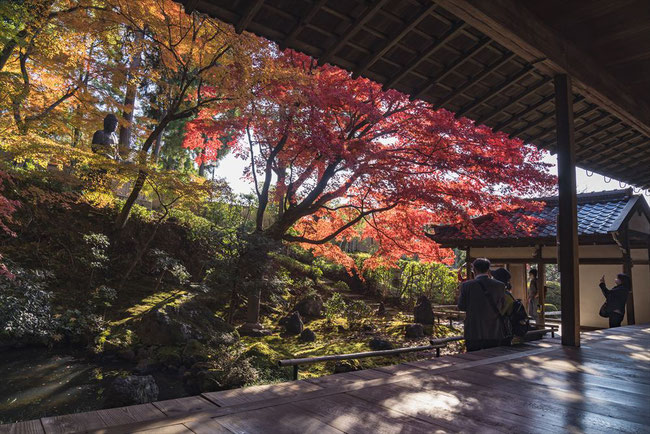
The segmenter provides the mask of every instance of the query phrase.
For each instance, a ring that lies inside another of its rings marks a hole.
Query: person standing
[[[537,269],[531,268],[529,272],[529,281],[527,294],[528,300],[528,313],[537,324],[538,318],[538,314],[537,310],[538,304],[538,295],[539,293],[537,285]]]
[[[505,301],[505,284],[489,277],[490,261],[484,258],[479,258],[472,263],[475,278],[467,281],[461,285],[458,303],[458,309],[467,313],[464,322],[464,334],[467,351],[474,351],[501,345],[505,340],[505,333],[504,319],[501,314]]]
[[[624,316],[629,291],[631,287],[630,277],[626,274],[620,273],[615,280],[615,285],[612,289],[608,289],[605,282],[605,276],[603,275],[600,280],[600,288],[606,299],[607,308],[607,312],[609,315],[609,327],[611,328],[620,326]]]

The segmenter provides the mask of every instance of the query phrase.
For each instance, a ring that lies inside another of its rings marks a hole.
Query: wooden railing
[[[446,347],[448,343],[463,340],[463,336],[455,336],[451,337],[430,340],[430,345],[392,349],[346,354],[293,359],[286,359],[278,361],[278,366],[282,367],[293,366],[293,376],[294,380],[298,380],[299,366],[325,362],[330,361],[353,360],[372,357],[377,357],[392,356],[407,353],[431,350],[436,350],[436,357],[440,357],[440,349]]]

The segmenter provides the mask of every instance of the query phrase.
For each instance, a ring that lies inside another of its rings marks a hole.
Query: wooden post
[[[470,247],[466,247],[466,279],[469,280],[471,279],[471,274],[472,268],[470,252]],[[650,248],[649,246],[649,250],[650,252]]]
[[[580,347],[579,269],[577,223],[576,176],[573,107],[573,98],[571,80],[566,74],[559,74],[554,77],[558,172],[559,210],[557,231],[559,242],[559,256],[558,261],[561,279],[562,323],[562,345]]]
[[[545,327],[545,317],[544,319],[545,309],[544,307],[545,299],[544,287],[545,283],[545,265],[542,259],[542,245],[536,246],[535,259],[537,259],[537,279],[536,283],[538,291],[538,304],[540,307],[540,312],[537,319],[536,324],[538,326]]]
[[[537,322],[539,326],[544,327],[545,325],[545,289],[545,264],[541,261],[537,264],[538,275],[537,277],[538,299],[540,308],[540,312],[538,316],[538,320]],[[540,255],[540,260],[541,258],[541,246],[539,247]]]
[[[633,298],[632,266],[633,267],[629,242],[628,224],[626,223],[624,230],[623,243],[624,251],[623,260],[624,258],[623,267],[623,273],[627,274],[629,278],[630,285],[626,308],[627,312],[627,321],[628,325],[634,325],[635,323],[634,296]]]

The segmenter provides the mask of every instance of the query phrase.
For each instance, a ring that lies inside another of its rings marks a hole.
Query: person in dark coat
[[[606,299],[607,305],[607,311],[609,315],[609,327],[619,327],[625,314],[625,309],[629,292],[631,287],[630,277],[626,274],[620,273],[615,280],[615,285],[612,289],[608,289],[605,282],[605,276],[603,275],[600,280],[600,288]]]
[[[498,346],[505,342],[505,333],[503,321],[499,314],[503,310],[505,299],[505,285],[489,276],[490,261],[484,258],[478,258],[473,263],[475,279],[466,281],[461,285],[458,306],[458,310],[467,312],[464,323],[464,334],[467,351],[473,351]]]

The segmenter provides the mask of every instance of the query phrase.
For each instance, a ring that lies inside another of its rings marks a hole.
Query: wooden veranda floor
[[[143,405],[46,418],[0,427],[0,432],[52,433],[94,431],[103,432],[208,433],[407,433],[459,431],[478,432],[650,432],[650,324],[583,333],[581,349],[560,347],[558,340],[548,339],[519,347],[497,348],[471,353],[350,373],[333,375],[311,380],[225,391]]]

